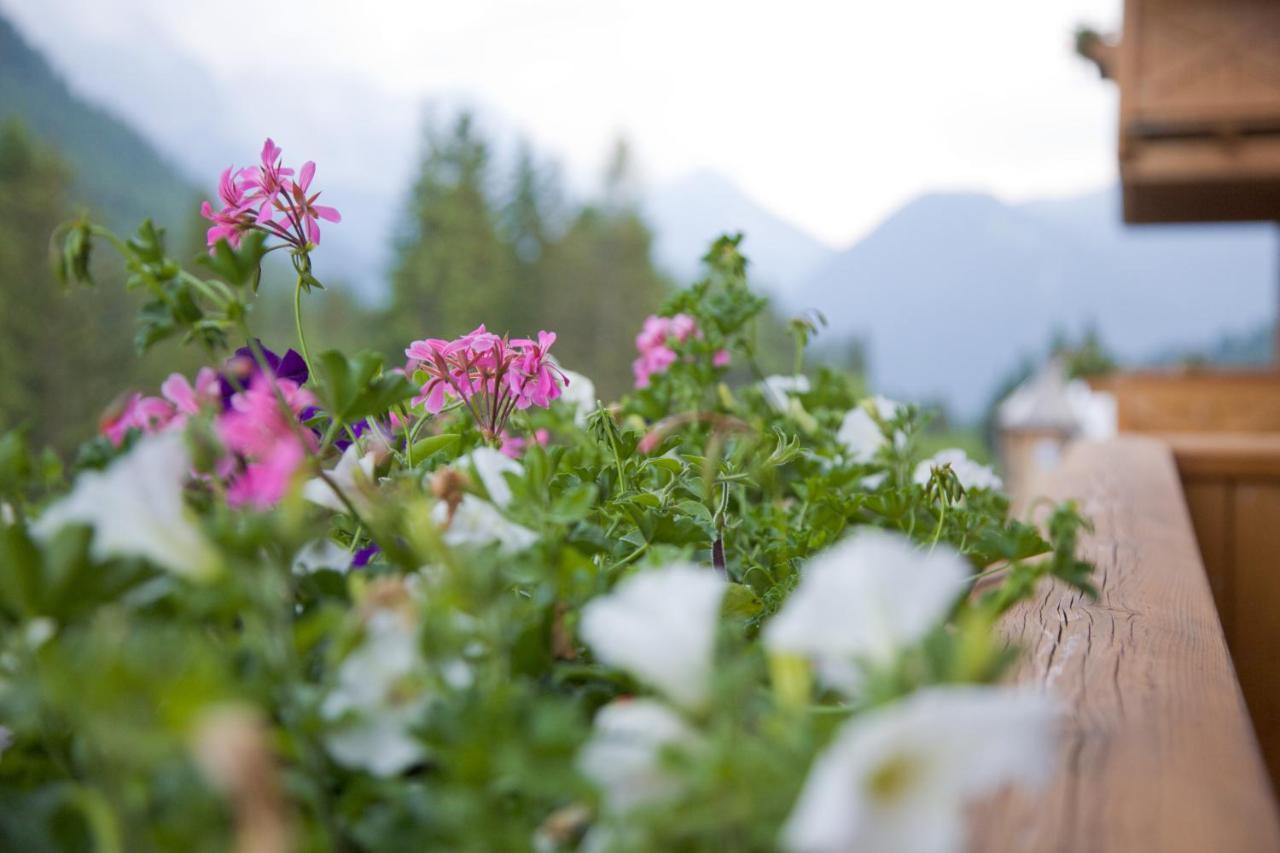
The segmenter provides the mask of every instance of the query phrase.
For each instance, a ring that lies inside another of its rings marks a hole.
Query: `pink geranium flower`
[[[563,373],[547,358],[547,353],[557,337],[554,332],[540,331],[537,342],[526,339],[517,339],[511,343],[519,352],[516,358],[516,368],[507,373],[512,393],[516,400],[516,408],[523,410],[534,405],[546,409],[554,399],[560,395],[562,387],[558,379],[568,382]]]
[[[262,226],[273,223],[276,210],[276,197],[289,188],[287,178],[293,175],[293,170],[283,166],[282,149],[269,137],[265,142],[261,154],[261,167],[257,169],[246,169],[246,184],[254,192],[258,208],[255,224]]]
[[[528,445],[528,439],[521,436],[515,436],[504,430],[500,435],[501,441],[499,451],[510,458],[517,459],[523,454]],[[539,429],[534,432],[534,439],[538,445],[545,447],[550,443],[550,433],[545,429]]]
[[[459,399],[465,404],[487,439],[494,440],[500,436],[512,411],[533,406],[546,407],[561,394],[566,380],[547,353],[557,337],[554,333],[541,331],[536,340],[504,338],[490,332],[483,325],[453,341],[426,339],[412,342],[405,352],[411,364],[427,376],[414,403],[424,405],[429,413],[438,413],[448,399]]]
[[[318,220],[322,219],[336,223],[341,221],[341,215],[335,207],[314,204],[320,193],[307,195],[316,168],[314,162],[309,161],[302,166],[298,182],[290,184],[290,191],[292,195],[292,202],[289,206],[290,218],[297,217],[296,221],[305,232],[309,243],[318,245],[321,237]]]
[[[284,165],[281,148],[269,137],[262,147],[259,166],[241,169],[230,167],[222,173],[218,192],[222,207],[217,209],[208,200],[201,205],[201,214],[214,224],[207,230],[207,243],[211,250],[223,239],[237,247],[244,233],[256,229],[280,239],[298,251],[304,251],[320,242],[319,219],[338,223],[342,218],[335,208],[315,203],[321,193],[310,193],[310,186],[317,168],[311,160],[303,165],[296,181],[292,179],[294,171]]]
[[[645,320],[642,329],[635,339],[638,356],[632,364],[636,389],[649,387],[652,376],[666,372],[679,358],[672,344],[682,344],[692,339],[701,339],[702,335],[695,318],[685,313],[680,313],[670,317],[651,315]],[[730,362],[730,353],[724,349],[718,349],[712,356],[712,365],[718,368],[726,367]]]

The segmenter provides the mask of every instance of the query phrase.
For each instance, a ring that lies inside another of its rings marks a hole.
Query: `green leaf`
[[[753,589],[742,584],[730,582],[724,598],[722,610],[725,615],[745,619],[749,619],[759,614],[763,607],[763,602]]]
[[[350,424],[365,418],[385,415],[392,406],[417,394],[417,388],[399,373],[382,373],[383,359],[379,354],[366,350],[349,357],[335,349],[321,354],[315,364],[317,373],[317,393],[328,415],[341,423]]]
[[[420,439],[412,445],[411,454],[415,461],[422,460],[435,453],[452,447],[460,441],[460,435],[452,433],[446,433]]]
[[[196,262],[208,269],[219,278],[229,284],[240,288],[250,284],[256,292],[261,273],[261,264],[266,252],[266,234],[256,231],[250,231],[243,236],[238,249],[234,248],[225,240],[220,240],[215,246],[212,253],[200,257]]]
[[[556,499],[551,509],[550,516],[552,520],[561,523],[568,523],[585,518],[590,511],[596,500],[597,490],[593,484],[585,483],[570,489]]]

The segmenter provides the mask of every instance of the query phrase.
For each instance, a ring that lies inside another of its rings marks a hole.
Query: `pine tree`
[[[133,367],[128,332],[131,310],[128,302],[118,290],[102,287],[85,291],[62,292],[54,281],[49,262],[50,235],[72,213],[68,197],[73,174],[58,155],[31,136],[17,120],[0,127],[0,306],[0,430],[26,424],[35,441],[66,449],[92,434],[99,412],[119,390]]]
[[[646,315],[659,307],[668,286],[652,263],[652,234],[638,212],[628,151],[625,143],[618,143],[606,172],[603,198],[599,204],[582,209],[564,236],[548,248],[546,274],[553,283],[546,302],[549,315],[555,319],[554,329],[560,333],[556,354],[566,366],[591,376],[605,400],[632,386],[631,363],[635,356],[632,342]]]
[[[515,282],[514,298],[519,315],[524,321],[523,332],[532,333],[536,328],[552,328],[556,319],[548,315],[549,291],[553,284],[546,272],[547,250],[555,239],[559,226],[561,200],[557,174],[550,168],[538,163],[528,143],[522,143],[518,153],[509,196],[502,208],[500,221],[502,237],[509,247]]]
[[[414,338],[455,336],[485,322],[492,331],[524,334],[523,319],[513,295],[516,288],[511,253],[499,234],[494,211],[487,193],[489,178],[489,148],[479,135],[469,114],[459,116],[448,133],[442,136],[435,127],[428,127],[420,174],[412,191],[404,232],[399,235],[388,323],[392,348],[401,348]]]

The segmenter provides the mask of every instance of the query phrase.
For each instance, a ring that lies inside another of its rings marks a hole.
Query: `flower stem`
[[[301,299],[303,288],[303,277],[300,272],[295,288],[294,301],[294,312],[295,324],[302,356],[308,371],[308,375],[314,378],[315,374],[306,341],[301,311]]]
[[[937,524],[932,538],[929,549],[931,553],[939,542],[947,512],[948,502],[943,498]]]

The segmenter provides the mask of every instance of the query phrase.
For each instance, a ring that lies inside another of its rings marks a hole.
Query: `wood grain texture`
[[[1232,511],[1234,559],[1233,568],[1232,633],[1235,664],[1273,779],[1280,779],[1280,576],[1280,481],[1268,480],[1236,483]]]
[[[1233,483],[1223,478],[1189,479],[1183,474],[1183,488],[1195,535],[1227,643],[1234,662],[1237,651],[1232,633],[1234,604],[1233,599],[1233,528],[1231,515],[1234,495]]]
[[[1098,601],[1090,601],[1058,584],[1043,584],[1036,598],[1010,611],[1003,625],[1008,639],[1026,649],[1013,680],[1046,687],[1069,708],[1055,779],[1040,792],[1010,791],[974,810],[972,845],[974,851],[1268,851],[1280,850],[1280,821],[1210,594],[1170,450],[1155,439],[1129,436],[1098,444],[1077,445],[1069,449],[1049,488],[1052,498],[1077,498],[1097,526],[1084,547],[1097,566]]]
[[[1192,369],[1163,371],[1125,371],[1091,380],[1092,387],[1112,393],[1116,399],[1118,426],[1121,432],[1162,433],[1280,433],[1280,372],[1273,370],[1212,370]],[[1221,448],[1227,452],[1232,450],[1228,443]]]
[[[1184,481],[1190,478],[1222,480],[1226,478],[1258,479],[1263,478],[1280,479],[1280,433],[1256,432],[1193,433],[1157,433],[1153,434],[1169,445]]]

